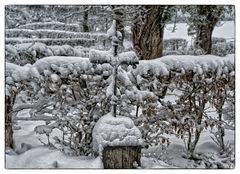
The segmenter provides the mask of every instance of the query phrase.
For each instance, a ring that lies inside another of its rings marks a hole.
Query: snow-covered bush
[[[61,30],[77,32],[80,31],[80,28],[78,24],[69,24],[58,22],[38,22],[34,23],[30,23],[23,25],[18,26],[19,29],[30,29],[34,30],[39,29],[52,29],[57,30],[55,29]]]
[[[235,85],[235,73],[234,71],[230,71],[228,67],[226,66],[222,69],[222,74],[217,78],[218,79],[213,81],[211,85],[213,90],[211,92],[212,99],[210,101],[211,105],[212,103],[216,109],[217,114],[217,118],[214,118],[210,119],[212,124],[212,126],[216,127],[216,131],[212,130],[213,136],[211,137],[216,144],[217,144],[219,148],[220,154],[223,154],[227,149],[226,142],[224,142],[225,130],[230,129],[230,130],[234,130],[235,126],[234,117],[235,113],[234,112],[235,101],[234,97]]]
[[[234,110],[231,108],[234,103],[234,59],[233,55],[223,57],[207,56],[167,56],[159,59],[148,61],[140,61],[140,64],[134,69],[122,65],[118,67],[117,82],[118,85],[117,96],[122,99],[117,101],[112,98],[113,91],[111,73],[112,75],[112,66],[105,62],[97,65],[91,64],[87,58],[69,57],[51,57],[40,59],[32,66],[26,66],[27,70],[25,74],[17,73],[14,69],[21,70],[12,64],[7,63],[8,74],[7,72],[8,83],[14,83],[26,79],[32,80],[31,85],[35,87],[34,90],[38,98],[48,98],[48,107],[42,110],[41,109],[31,112],[32,116],[47,113],[53,114],[59,124],[59,129],[63,133],[62,137],[55,137],[53,144],[61,149],[70,148],[72,154],[91,154],[92,143],[91,132],[95,124],[101,115],[108,113],[111,109],[111,102],[115,101],[118,103],[117,110],[117,114],[131,117],[140,130],[145,140],[145,144],[151,145],[160,144],[167,145],[171,142],[164,136],[164,133],[175,134],[186,141],[186,147],[194,146],[197,142],[199,138],[192,139],[196,134],[197,130],[201,134],[202,129],[206,126],[210,126],[210,122],[205,122],[206,114],[204,104],[211,103],[213,94],[213,87],[224,80],[227,92],[229,107],[222,108],[227,110],[231,109],[230,116],[224,112],[223,117],[229,118],[229,125],[225,126],[235,125],[231,121],[234,115]],[[176,97],[173,101],[165,101],[171,90]],[[131,112],[134,111],[134,108],[138,108],[134,117]],[[215,97],[221,97],[221,95],[215,95]],[[91,57],[94,61],[96,56]],[[142,113],[138,114],[140,109]],[[191,133],[191,142],[189,137]]]
[[[227,51],[227,54],[234,54],[235,52],[235,42],[233,41],[228,41],[227,44],[227,49],[226,47]]]
[[[212,53],[213,55],[222,56],[223,57],[227,55],[227,47],[226,43],[215,43],[217,44],[213,44],[212,47]]]
[[[62,46],[56,45],[52,46],[48,46],[42,43],[36,42],[38,43],[32,42],[34,43],[26,43],[18,44],[14,45],[14,46],[9,44],[5,46],[5,51],[6,61],[9,62],[19,65],[24,65],[28,63],[34,64],[32,63],[34,63],[39,59],[50,56],[68,56],[85,57],[89,57],[89,48],[85,48],[80,46],[74,47],[72,47],[68,45],[60,45]]]
[[[24,38],[30,38],[34,37],[39,38],[80,38],[93,39],[97,41],[99,40],[104,41],[102,40],[107,40],[107,35],[104,33],[99,33],[73,32],[62,30],[41,29],[32,30],[28,29],[6,29],[5,32],[7,38],[15,38],[19,37]]]
[[[187,45],[187,41],[185,39],[179,38],[172,38],[170,39],[165,39],[164,42],[164,46],[163,46],[165,50],[173,50],[171,51],[183,50]]]
[[[233,41],[226,42],[226,39],[221,42],[217,42],[212,45],[212,54],[223,57],[224,56],[226,56],[228,54],[234,54],[235,52],[235,46]]]
[[[60,123],[61,126],[57,128],[63,133],[63,137],[54,137],[55,143],[51,144],[58,144],[59,148],[63,149],[70,148],[71,154],[80,155],[82,154],[87,155],[92,153],[91,149],[92,145],[92,137],[91,135],[93,127],[105,109],[105,102],[104,89],[103,87],[105,83],[102,74],[109,71],[109,66],[105,65],[99,66],[94,70],[88,59],[76,57],[48,57],[37,61],[32,68],[36,78],[35,82],[39,87],[38,92],[40,96],[51,97],[49,103],[52,108],[48,112],[57,118],[55,123]],[[98,76],[94,73],[98,71]]]
[[[6,38],[5,41],[6,44],[11,44],[11,45],[23,43],[29,43],[38,42],[43,43],[47,45],[64,45],[77,46],[81,45],[79,46],[89,47],[94,45],[95,44],[95,40],[94,39],[80,38],[32,38],[34,39],[26,38]]]
[[[194,151],[202,131],[206,126],[206,128],[211,124],[204,122],[205,118],[208,122],[211,119],[206,119],[206,103],[212,103],[212,95],[220,99],[222,95],[213,95],[213,91],[216,91],[215,86],[223,81],[228,84],[225,89],[229,90],[227,86],[231,86],[231,92],[234,88],[234,57],[230,56],[223,58],[212,56],[185,56],[181,58],[181,56],[167,56],[160,59],[144,62],[142,61],[138,67],[134,72],[136,78],[140,82],[139,86],[144,87],[152,91],[158,97],[161,107],[155,107],[155,113],[152,115],[156,115],[151,123],[157,123],[157,120],[165,123],[167,129],[162,128],[168,133],[173,133],[184,140],[189,157],[194,159],[197,158]],[[165,101],[166,91],[173,91],[175,96],[174,101]],[[143,83],[143,78],[145,78],[145,86]],[[214,106],[218,109],[219,104]],[[158,87],[162,89],[162,91],[158,89]],[[224,96],[224,101],[227,101]],[[160,133],[161,129],[158,129]],[[156,133],[156,130],[152,131]]]

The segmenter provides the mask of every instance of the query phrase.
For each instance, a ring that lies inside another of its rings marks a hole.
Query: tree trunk
[[[5,95],[5,147],[13,148],[13,137],[12,120],[12,104],[11,97]]]
[[[204,53],[207,54],[211,54],[212,50],[212,34],[214,27],[213,25],[204,25],[206,26],[200,25],[202,26],[198,26],[197,37],[196,41],[197,47],[198,48],[203,49]]]
[[[117,146],[113,147],[107,146],[109,147],[105,147],[103,151],[103,164],[105,169],[132,169],[137,167],[133,164],[135,163],[139,166],[141,165],[140,161],[141,153],[141,147],[139,146]]]
[[[133,37],[133,42],[134,48],[140,60],[146,59],[147,60],[157,58],[162,56],[163,50],[163,39],[164,29],[165,23],[168,18],[166,14],[167,9],[168,11],[168,7],[164,6],[146,6],[146,16],[144,20],[144,24],[141,20],[137,19],[135,21],[132,29]]]
[[[84,6],[83,20],[83,32],[89,32],[88,21],[88,13],[89,7],[88,6]]]
[[[196,47],[201,49],[203,50],[205,54],[211,54],[212,50],[212,34],[213,30],[219,19],[224,10],[223,6],[209,5],[200,5],[202,6],[198,6],[198,14],[201,19],[203,18],[203,21],[199,22],[198,22],[196,26],[197,30]]]

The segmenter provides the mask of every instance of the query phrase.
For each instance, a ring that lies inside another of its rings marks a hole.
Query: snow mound
[[[6,62],[5,76],[7,77],[11,77],[15,82],[20,82],[18,81],[26,80],[30,78],[30,74],[29,71],[31,67],[31,66],[32,65],[28,64],[24,66],[14,65],[16,64]],[[13,82],[9,80],[5,82],[7,83],[5,84],[11,83],[9,82]]]
[[[84,70],[89,70],[91,66],[88,58],[75,57],[57,56],[53,56],[49,57],[43,58],[39,60],[34,64],[33,63],[33,67],[37,69],[39,73],[41,73],[45,70],[48,70],[53,68],[53,66],[57,68],[59,67],[66,66],[68,67],[65,69],[71,69],[71,65],[72,66],[75,68],[79,67],[77,68]],[[58,80],[56,76],[55,76],[53,80]],[[61,70],[60,68],[59,72]]]
[[[107,114],[99,119],[94,128],[92,133],[93,137],[93,149],[95,152],[99,152],[101,155],[101,151],[104,147],[109,146],[137,146],[142,145],[143,142],[140,130],[135,126],[133,121],[130,118],[121,116],[115,117],[114,118],[111,114]]]
[[[112,59],[113,56],[112,55],[110,51],[101,51],[93,49],[91,49],[89,53],[89,58],[90,62],[100,64],[106,63],[110,63]]]
[[[11,169],[34,169],[38,168],[43,169],[43,168],[47,169],[52,168],[65,168],[63,169],[70,168],[83,168],[87,169],[92,168],[103,168],[102,162],[101,161],[99,157],[97,158],[88,157],[80,156],[68,156],[61,152],[57,150],[52,150],[46,147],[39,146],[39,147],[34,148],[27,151],[26,152],[19,155],[6,155],[6,168]]]

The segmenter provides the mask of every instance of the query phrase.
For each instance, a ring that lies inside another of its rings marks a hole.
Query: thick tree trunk
[[[134,48],[137,53],[138,57],[142,60],[143,59],[152,59],[157,58],[162,56],[163,48],[163,43],[164,25],[167,18],[166,12],[167,8],[166,7],[154,6],[146,6],[146,16],[143,24],[139,19],[135,21],[132,29],[133,35],[133,42]]]
[[[103,164],[105,169],[132,169],[137,167],[134,164],[134,163],[140,166],[141,148],[140,146],[117,146],[113,147],[107,146],[109,147],[105,147],[103,151]]]
[[[12,104],[11,97],[5,95],[5,147],[13,148],[13,137],[12,120]]]
[[[222,6],[210,5],[201,5],[203,6],[198,6],[198,14],[200,18],[203,17],[205,19],[196,25],[197,29],[196,47],[201,49],[203,50],[205,54],[211,54],[212,50],[212,34],[213,30],[219,19],[224,10]]]
[[[88,6],[84,6],[83,20],[83,32],[89,32],[88,21],[88,13],[89,7]]]
[[[204,25],[206,26],[200,25],[202,26],[198,26],[197,37],[196,41],[197,47],[198,48],[203,49],[204,53],[207,54],[211,54],[212,48],[212,34],[214,27],[213,25]]]

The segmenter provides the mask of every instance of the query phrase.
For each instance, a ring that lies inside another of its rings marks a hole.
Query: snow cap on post
[[[114,47],[115,42],[119,42],[117,41],[121,40],[122,36],[121,32],[117,31],[116,20],[113,20],[113,22],[111,26],[107,31],[107,34],[110,39],[112,39],[112,44]]]
[[[109,112],[108,114],[100,118],[96,124],[93,130],[92,137],[93,135],[93,150],[99,153],[100,155],[104,147],[111,146],[141,146],[143,143],[142,136],[140,130],[135,126],[133,121],[130,118],[121,116],[115,117],[113,117]]]

